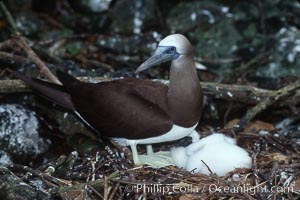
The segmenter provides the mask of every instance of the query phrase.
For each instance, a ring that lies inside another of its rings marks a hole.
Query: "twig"
[[[45,19],[49,24],[50,25],[56,27],[54,28],[62,29],[66,29],[66,27],[64,25],[57,21],[53,18],[47,14],[39,13],[39,16]]]
[[[226,126],[228,117],[231,110],[233,106],[233,102],[230,102],[230,103],[224,115],[223,121],[224,127]]]
[[[266,98],[258,104],[251,109],[247,111],[247,113],[243,116],[239,122],[234,128],[233,130],[237,133],[243,130],[246,125],[258,114],[265,110],[272,105],[280,100],[281,100],[288,97],[289,96],[299,88],[300,88],[300,81],[297,81],[296,83],[288,85],[276,91],[273,91],[271,95]]]
[[[38,54],[42,59],[47,61],[48,62],[56,64],[62,63],[63,61],[62,59],[56,56],[52,53],[46,49],[42,47],[35,45],[36,46],[32,46],[33,51],[37,53],[35,54]]]
[[[17,33],[18,31],[16,24],[11,14],[7,8],[3,1],[0,1],[0,5],[1,9],[4,13],[5,16],[8,21],[8,22],[12,28],[14,33]]]
[[[230,64],[238,62],[242,61],[241,60],[240,58],[227,58],[221,59],[223,58],[219,59],[212,59],[197,57],[195,57],[195,60],[201,63],[214,64]]]
[[[92,186],[88,184],[87,183],[87,187],[91,189],[99,198],[100,196],[100,199],[104,199],[104,197]]]
[[[80,183],[74,184],[70,186],[61,186],[58,188],[58,192],[61,193],[65,193],[69,191],[80,190],[84,189],[86,186],[95,192],[95,191],[99,191],[103,189],[104,184],[104,180],[102,179],[96,179],[98,180],[87,182],[89,183]],[[98,192],[94,194],[96,194],[102,196],[99,192]],[[92,188],[94,189],[91,189]]]
[[[108,191],[109,193],[108,188],[108,179],[106,175],[104,178],[104,200],[108,200],[108,194],[109,196]]]
[[[99,68],[105,69],[111,72],[115,71],[114,70],[112,66],[103,62],[97,61],[98,60],[89,59],[79,55],[78,57],[77,55],[77,60],[82,64],[80,65],[87,67],[91,66]]]
[[[62,84],[61,83],[53,73],[49,70],[45,64],[37,55],[29,46],[23,37],[19,34],[18,33],[16,43],[23,49],[24,49],[33,62],[36,64],[39,69],[40,73],[44,74],[53,82],[58,84]]]
[[[258,65],[262,63],[263,63],[270,59],[270,52],[265,52],[258,54],[258,55],[247,62],[242,64],[237,68],[236,69],[225,74],[221,77],[221,82],[225,82],[228,83],[228,81],[233,80],[239,78],[245,74],[247,72],[261,65]]]
[[[15,22],[10,12],[5,5],[3,1],[0,1],[0,7],[8,21],[13,30],[13,32],[16,36],[16,39],[14,40],[7,40],[9,41],[7,45],[11,42],[13,41],[24,50],[25,50],[28,55],[31,59],[37,66],[39,69],[40,73],[44,74],[53,82],[58,84],[62,84],[61,83],[57,78],[47,67],[44,63],[37,55],[29,46],[25,40],[21,35],[21,34],[18,30]],[[0,47],[1,49],[1,45]]]
[[[201,161],[206,167],[210,173],[211,174],[215,174],[206,163],[202,160]]]
[[[0,56],[1,62],[13,64],[27,64],[31,63],[31,60],[26,58],[22,56],[16,55],[9,53],[1,51],[0,52]]]
[[[20,80],[1,80],[0,83],[0,94],[9,94],[21,92],[30,92],[31,90]]]
[[[11,39],[9,39],[0,43],[0,50],[1,50],[14,47],[15,45],[16,47],[15,41]]]
[[[266,24],[265,19],[266,19],[264,6],[264,2],[261,0],[256,0],[254,1],[257,7],[258,7],[259,13],[260,23],[260,27],[263,37],[263,45],[261,49],[261,52],[264,52],[266,50],[267,40],[266,41],[267,35]]]
[[[242,73],[248,69],[249,70],[251,66],[256,65],[254,64],[260,63],[266,60],[267,58],[268,60],[271,53],[269,52],[264,52],[260,54],[259,54],[248,62],[240,66],[237,71],[240,73]]]
[[[120,183],[117,183],[112,191],[110,197],[109,195],[109,200],[113,200],[115,195],[117,191],[120,187]]]
[[[12,168],[17,169],[23,170],[23,171],[32,173],[34,175],[39,177],[43,179],[45,179],[60,186],[64,186],[65,185],[69,186],[71,185],[71,181],[65,180],[51,176],[42,172],[37,169],[30,168],[30,167],[17,164],[14,164],[12,167]]]

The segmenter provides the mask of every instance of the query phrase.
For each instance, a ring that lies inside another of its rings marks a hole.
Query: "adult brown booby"
[[[58,71],[57,76],[63,85],[58,85],[27,77],[17,72],[11,72],[17,77],[22,80],[40,94],[55,103],[72,110],[98,133],[105,137],[112,138],[120,144],[126,146],[130,145],[133,154],[134,164],[140,163],[136,147],[137,144],[148,144],[172,141],[180,139],[186,136],[192,136],[194,141],[200,138],[194,130],[198,123],[201,115],[202,107],[202,92],[200,83],[197,74],[193,57],[193,49],[186,37],[180,34],[174,34],[168,36],[159,42],[158,46],[153,56],[140,65],[136,72],[140,72],[154,66],[167,61],[171,61],[170,78],[169,87],[161,83],[148,80],[130,78],[126,78],[107,82],[96,83],[84,83],[65,73]]]

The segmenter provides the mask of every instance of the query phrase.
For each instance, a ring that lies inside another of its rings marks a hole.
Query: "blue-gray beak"
[[[173,57],[178,54],[175,48],[175,51],[170,51],[170,48],[174,49],[174,47],[159,46],[156,50],[153,56],[148,59],[143,63],[139,66],[135,73],[138,73],[147,69],[151,67],[171,60],[175,58]]]

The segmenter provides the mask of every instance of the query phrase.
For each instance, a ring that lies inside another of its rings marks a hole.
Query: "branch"
[[[16,35],[16,39],[11,39],[0,44],[0,49],[8,46],[9,45],[13,46],[15,44],[21,47],[27,54],[36,65],[39,69],[40,73],[44,74],[53,82],[59,84],[61,84],[57,77],[49,70],[45,64],[29,46],[18,30],[15,22],[10,12],[7,8],[3,1],[0,1],[0,7],[13,30],[14,35]]]
[[[201,82],[202,87],[204,95],[206,95],[212,98],[217,99],[227,100],[231,102],[235,102],[242,103],[248,105],[254,105],[260,103],[264,99],[273,96],[277,92],[281,90],[275,91],[257,88],[252,86],[223,84],[206,82]],[[25,85],[22,81],[18,80],[0,80],[0,94],[10,94],[24,92],[31,92],[30,88]],[[296,91],[298,92],[292,97],[282,102],[279,106],[286,106],[295,105],[300,103],[300,91]],[[87,78],[85,77],[78,77],[79,80],[91,82],[111,81],[112,79],[100,77]],[[167,84],[168,84],[168,81],[164,80],[157,80]]]
[[[14,47],[15,45],[16,47],[15,41],[14,41],[10,39],[7,40],[0,43],[0,50],[1,50]]]
[[[29,92],[31,91],[29,87],[28,87],[20,80],[0,80],[0,94],[10,94],[22,92]]]
[[[14,65],[28,64],[33,62],[29,59],[22,56],[16,55],[14,54],[1,51],[0,52],[0,58],[1,62],[8,63],[12,64],[12,61]]]
[[[16,38],[7,40],[1,43],[0,44],[0,50],[5,48],[12,47],[16,45],[17,45],[23,49],[27,54],[30,59],[31,59],[33,63],[35,63],[41,74],[43,74],[47,77],[53,82],[59,84],[61,84],[59,80],[57,78],[48,68],[45,64],[39,57],[29,46],[25,40],[20,34],[21,33],[17,33]],[[0,53],[1,58],[7,59],[8,58],[14,58],[18,59],[15,61],[19,62],[18,61],[26,59],[26,63],[27,62],[29,61],[27,59],[20,56],[16,56],[5,52],[0,52],[1,54]]]
[[[58,79],[48,68],[45,64],[37,55],[29,46],[23,37],[19,34],[17,34],[16,43],[18,45],[26,52],[31,59],[36,65],[41,73],[46,75],[49,79],[50,80],[55,83],[60,84],[62,83],[58,80]]]
[[[285,98],[286,98],[296,91],[299,87],[300,89],[300,81],[298,81],[294,83],[286,86],[276,91],[273,91],[270,96],[269,96],[255,106],[251,109],[247,111],[247,112],[241,119],[238,123],[233,129],[236,133],[242,131],[247,124],[258,114],[265,110],[272,105],[277,102]]]
[[[14,33],[18,32],[18,30],[15,22],[11,14],[7,8],[3,1],[0,1],[0,7],[9,23],[13,30],[13,32],[16,32]]]
[[[223,99],[235,102],[239,102],[247,104],[255,104],[259,103],[262,99],[271,95],[273,91],[271,90],[263,89],[251,86],[243,85],[222,84],[218,83],[205,82],[201,82],[203,93],[216,99]]]

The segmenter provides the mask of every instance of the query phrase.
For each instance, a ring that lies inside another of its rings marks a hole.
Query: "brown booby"
[[[165,142],[177,140],[187,136],[192,136],[194,141],[200,138],[194,130],[198,123],[201,115],[202,107],[202,91],[196,70],[193,55],[193,50],[192,46],[185,36],[178,34],[172,34],[160,41],[154,55],[139,66],[136,72],[140,72],[154,66],[167,61],[171,61],[170,76],[169,87],[161,83],[143,79],[127,78],[107,82],[95,83],[86,83],[80,81],[68,74],[58,71],[57,76],[63,85],[58,85],[32,78],[26,76],[17,72],[11,72],[17,77],[22,80],[40,94],[55,103],[74,111],[84,122],[99,134],[105,137],[111,138],[122,145],[131,147],[135,164],[140,163],[136,147],[137,144],[149,144]]]

